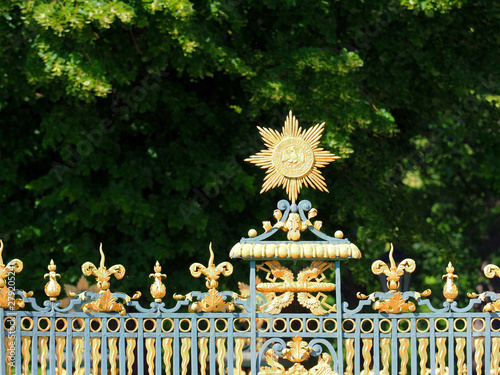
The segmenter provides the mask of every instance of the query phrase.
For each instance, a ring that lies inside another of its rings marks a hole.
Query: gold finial
[[[56,272],[56,266],[52,258],[48,267],[49,273],[45,274],[44,277],[45,278],[49,277],[49,282],[46,284],[44,289],[47,296],[49,297],[50,301],[56,301],[61,291],[61,287],[56,278],[61,276]]]
[[[443,280],[446,279],[446,281],[445,285],[443,289],[443,294],[446,299],[447,302],[453,302],[456,297],[457,297],[458,293],[458,289],[454,282],[454,278],[458,279],[458,276],[454,274],[454,267],[453,267],[451,262],[449,262],[447,267],[446,270],[447,274],[443,275],[442,278]]]
[[[156,261],[156,263],[154,267],[154,271],[155,273],[150,274],[149,277],[154,277],[154,281],[150,288],[151,295],[155,298],[155,302],[160,303],[163,297],[165,296],[166,292],[166,288],[161,279],[162,277],[164,278],[168,277],[166,275],[161,273],[162,268],[161,267],[158,261]]]
[[[125,273],[125,268],[120,264],[112,266],[108,270],[105,265],[105,258],[101,242],[100,246],[99,251],[101,255],[100,267],[98,269],[92,262],[87,262],[82,265],[82,271],[85,276],[93,275],[96,277],[97,285],[101,294],[108,290],[110,286],[109,281],[111,275],[114,275],[118,280],[124,277]]]
[[[323,130],[324,122],[306,130],[302,130],[298,125],[298,121],[290,110],[281,133],[273,129],[257,127],[267,148],[261,151],[245,160],[267,170],[261,192],[262,193],[278,186],[285,188],[291,202],[295,203],[303,185],[322,191],[328,192],[324,178],[318,168],[324,167],[335,160],[340,158],[318,147]]]
[[[248,236],[251,238],[256,237],[258,233],[257,232],[255,229],[250,229],[248,232]]]
[[[375,261],[372,265],[372,272],[376,275],[383,274],[387,276],[387,285],[389,292],[396,293],[399,287],[399,282],[400,278],[404,273],[405,271],[411,273],[416,269],[416,265],[414,260],[408,258],[403,260],[396,266],[393,256],[393,252],[394,250],[392,242],[391,245],[391,249],[389,255],[390,267],[384,262],[380,260]]]

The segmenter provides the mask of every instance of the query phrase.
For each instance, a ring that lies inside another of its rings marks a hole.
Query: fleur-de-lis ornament
[[[122,298],[127,304],[131,300],[136,300],[142,295],[139,291],[131,297],[125,294],[125,297],[116,297],[110,290],[109,278],[113,275],[119,280],[125,276],[125,268],[121,265],[114,265],[108,269],[105,267],[105,257],[102,248],[102,244],[101,242],[100,247],[101,261],[98,269],[92,262],[87,262],[82,265],[82,271],[85,276],[95,275],[97,282],[97,286],[99,289],[99,299],[94,299],[82,305],[82,311],[87,312],[109,312],[113,311],[118,313],[123,316],[126,312],[125,306],[121,303],[117,302],[117,298]],[[80,299],[85,299],[85,292],[80,295]],[[68,293],[69,296],[76,296],[76,293]]]
[[[220,275],[229,276],[233,273],[233,266],[228,262],[223,262],[216,266],[214,263],[214,255],[211,242],[209,248],[210,254],[209,262],[207,267],[199,263],[192,264],[189,269],[192,276],[198,278],[202,275],[204,275],[206,280],[205,284],[208,289],[208,291],[203,299],[193,303],[188,307],[188,311],[193,312],[229,312],[234,311],[235,307],[233,302],[225,302],[225,298],[223,298],[223,294],[216,289],[218,286],[218,281]],[[192,292],[185,296],[183,295],[174,294],[174,299],[179,300],[186,298],[192,300]]]
[[[46,284],[44,289],[47,296],[49,297],[50,301],[56,301],[61,291],[61,286],[57,281],[57,277],[61,278],[59,274],[55,272],[56,270],[56,266],[52,258],[48,267],[49,273],[44,274],[44,278],[49,277],[49,282]]]
[[[105,263],[105,257],[102,248],[102,242],[99,249],[101,255],[101,259],[99,269],[92,262],[87,262],[82,265],[82,273],[86,276],[94,275],[96,277],[97,285],[101,294],[108,290],[110,286],[109,281],[111,276],[113,275],[119,280],[124,277],[125,273],[125,267],[119,264],[114,265],[108,269],[106,268]]]
[[[214,263],[214,254],[212,248],[212,242],[209,246],[210,255],[209,262],[207,267],[199,263],[193,263],[189,269],[192,276],[198,278],[202,275],[204,275],[206,280],[206,284],[205,284],[208,289],[214,289],[218,287],[218,283],[219,275],[228,276],[232,274],[233,270],[233,266],[228,262],[223,262],[215,266]]]
[[[154,277],[155,280],[153,284],[151,285],[150,290],[151,294],[157,303],[161,302],[162,298],[165,296],[166,292],[166,288],[161,279],[167,277],[166,275],[161,273],[162,268],[161,267],[158,261],[156,261],[156,263],[154,267],[154,271],[155,273],[150,274],[149,277]]]
[[[396,293],[399,287],[399,282],[400,278],[404,273],[405,271],[411,273],[416,269],[416,265],[414,260],[408,258],[403,260],[397,266],[393,257],[393,253],[394,249],[391,243],[391,249],[389,255],[390,267],[384,262],[380,260],[375,261],[372,265],[372,271],[375,275],[379,275],[383,273],[387,278],[387,285],[389,292]]]
[[[387,284],[389,296],[382,292],[382,297],[378,297],[378,292],[373,293],[368,296],[360,293],[356,294],[359,299],[369,299],[374,302],[373,309],[380,312],[393,313],[401,313],[412,312],[416,310],[416,304],[407,300],[411,297],[418,300],[422,297],[426,297],[431,294],[431,290],[427,289],[421,293],[413,291],[402,293],[398,291],[401,276],[406,272],[412,273],[416,268],[416,264],[414,260],[408,258],[403,260],[397,266],[394,260],[393,253],[394,249],[391,243],[391,249],[389,253],[390,266],[380,260],[375,261],[372,265],[372,272],[376,275],[384,274],[387,278]]]

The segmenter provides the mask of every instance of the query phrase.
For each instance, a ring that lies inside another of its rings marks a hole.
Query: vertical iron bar
[[[250,263],[250,300],[251,318],[250,322],[251,334],[250,350],[251,358],[251,374],[257,374],[257,366],[261,365],[256,363],[257,357],[257,350],[256,343],[257,345],[256,316],[256,295],[255,283],[256,273],[255,262],[253,259]]]
[[[430,321],[429,325],[430,325],[429,329],[430,335],[429,341],[430,353],[430,368],[431,374],[434,374],[436,369],[435,365],[436,353],[435,347],[436,343],[435,320],[435,319],[430,317],[429,321]]]
[[[472,318],[468,316],[467,321],[467,342],[466,346],[467,358],[467,374],[469,375],[473,375],[473,358],[472,354],[473,348],[473,339],[472,335],[473,331],[473,327]]]
[[[411,336],[410,340],[411,352],[411,374],[413,375],[417,375],[417,344],[416,335],[417,337],[416,328],[416,317],[415,319],[414,317],[410,319],[411,329]]]
[[[485,336],[484,339],[485,350],[484,357],[485,374],[489,374],[491,369],[491,318],[489,315],[485,317],[484,325],[485,323],[484,332]]]
[[[341,280],[340,261],[336,259],[335,263],[336,295],[337,321],[337,371],[340,375],[344,373],[343,350],[343,344],[342,315],[342,309],[341,286]],[[257,372],[252,372],[253,375]]]
[[[156,375],[161,375],[162,369],[162,346],[161,348],[162,340],[161,336],[162,330],[162,322],[161,318],[157,318],[156,321],[156,327],[155,348],[155,359]]]
[[[107,332],[107,318],[102,318],[101,321],[101,368],[102,374],[107,374],[108,370],[107,369],[108,365],[107,356],[107,335],[104,333]]]
[[[49,322],[50,320],[49,347],[49,372],[51,375],[55,375],[55,317],[51,316]]]
[[[215,335],[215,320],[214,318],[210,318],[210,331],[209,346],[209,350],[210,356],[209,354],[210,364],[210,375],[216,375],[216,363],[217,365],[216,356]]]
[[[198,347],[198,336],[197,317],[193,317],[192,319],[191,317],[191,373],[193,374],[197,374],[198,372],[198,355],[197,351]]]
[[[34,374],[38,374],[38,318],[33,316],[32,342],[31,349],[31,359],[32,363],[31,372]],[[3,310],[1,308],[0,310],[0,318],[2,315]],[[0,329],[0,335],[1,333],[1,327]],[[4,340],[0,340],[1,343]],[[3,325],[1,325],[2,327],[3,329]]]
[[[72,341],[73,337],[72,328],[72,324],[73,320],[69,318],[71,316],[67,316],[65,317],[67,325],[66,334],[66,356],[65,360],[66,366],[66,373],[69,374],[73,374],[73,362],[72,357],[73,359],[72,352],[73,348],[72,347]]]
[[[5,349],[5,339],[4,341],[5,333],[4,325],[5,317],[5,310],[2,308],[0,308],[0,365],[3,370],[1,373],[5,372],[6,366],[6,361],[5,356],[6,354]]]
[[[234,326],[234,319],[232,318],[228,318],[228,326],[227,341],[228,345],[227,356],[228,360],[227,361],[227,374],[229,375],[233,375],[234,369],[234,334],[233,330]]]
[[[127,355],[126,357],[125,336],[125,318],[121,317],[120,318],[120,327],[119,334],[120,332],[119,341],[119,371],[120,375],[126,375],[126,361]]]
[[[90,318],[87,314],[84,319],[85,324],[84,331],[84,367],[85,375],[90,375],[91,365],[91,361],[90,363],[91,358],[90,351]]]
[[[448,318],[448,374],[450,375],[454,375],[455,373],[455,369],[456,365],[455,358],[454,343],[455,345],[454,332],[454,319],[455,318],[452,317]]]
[[[361,346],[360,319],[356,317],[355,322],[355,328],[354,332],[355,338],[355,347],[354,368],[354,373],[355,375],[359,375],[361,371],[360,369],[361,365],[360,364],[362,356],[361,353],[362,353]]]
[[[21,344],[22,346],[21,339],[21,318],[16,315],[12,317],[15,319],[15,353],[16,351],[15,357],[16,355],[15,364],[15,373],[17,374],[21,374]]]
[[[398,375],[398,365],[399,365],[398,361],[399,357],[398,352],[398,319],[394,318],[391,319],[392,325],[392,330],[391,335],[392,333],[391,348],[391,371],[392,375]]]
[[[179,357],[180,351],[180,346],[179,348],[180,340],[180,336],[179,331],[180,319],[175,317],[174,322],[174,328],[173,349],[173,360],[172,364],[173,374],[175,375],[179,375],[180,371]]]
[[[374,326],[373,337],[373,352],[374,370],[374,374],[379,374],[380,370],[380,339],[379,322],[379,318],[374,318],[373,321]]]
[[[144,357],[144,325],[143,318],[138,318],[137,343],[137,363],[138,375],[144,375],[144,366],[145,362]]]

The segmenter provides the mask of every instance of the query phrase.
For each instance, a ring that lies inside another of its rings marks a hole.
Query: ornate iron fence
[[[14,289],[13,276],[23,270],[23,264],[18,258],[4,264],[2,257],[3,242],[0,249],[0,350],[1,374],[156,374],[229,374],[325,374],[498,374],[500,370],[500,301],[497,293],[469,294],[470,300],[467,306],[460,308],[454,300],[458,294],[453,266],[449,264],[444,275],[443,295],[446,300],[440,308],[435,308],[427,298],[431,292],[399,291],[400,277],[415,270],[416,263],[408,258],[396,264],[390,251],[389,264],[379,261],[373,263],[372,270],[375,275],[384,275],[387,280],[387,291],[364,295],[358,293],[359,304],[352,309],[342,300],[341,265],[343,261],[361,258],[361,251],[338,231],[331,237],[321,232],[321,221],[313,221],[318,212],[307,200],[295,203],[302,185],[327,190],[318,169],[337,158],[318,148],[323,123],[302,132],[295,118],[290,114],[281,133],[267,129],[259,129],[268,148],[250,158],[251,162],[268,169],[263,191],[283,184],[291,201],[281,200],[273,214],[277,223],[263,222],[264,233],[259,235],[253,229],[230,250],[230,258],[249,262],[250,280],[236,292],[218,290],[218,278],[232,274],[233,265],[227,261],[216,265],[212,248],[207,266],[195,262],[189,269],[193,278],[204,276],[207,291],[173,296],[177,303],[170,309],[163,301],[166,293],[161,266],[155,263],[150,292],[155,301],[147,308],[138,304],[139,292],[132,296],[110,290],[110,277],[121,279],[126,272],[122,264],[106,268],[103,247],[99,267],[89,262],[82,266],[83,275],[96,277],[97,290],[69,294],[72,298],[64,308],[58,299],[61,291],[54,261],[49,262],[45,292],[49,299],[40,307],[30,293]],[[489,264],[484,271],[487,277],[500,277],[500,268]],[[486,298],[491,300],[480,313],[471,311]],[[305,230],[316,238],[308,242],[299,238]],[[286,232],[287,240],[273,240],[280,231]],[[419,306],[424,306],[426,312],[419,312]]]

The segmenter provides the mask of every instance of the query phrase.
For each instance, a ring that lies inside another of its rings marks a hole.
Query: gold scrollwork
[[[7,309],[12,309],[17,310],[25,306],[23,299],[12,299],[12,289],[7,286],[6,280],[11,273],[20,273],[23,269],[23,262],[18,259],[14,259],[10,261],[5,266],[2,255],[4,246],[2,239],[0,242],[0,308]],[[22,291],[25,297],[30,297],[34,294],[32,291],[28,292]]]
[[[274,210],[273,216],[278,221],[272,227],[270,221],[266,221],[262,222],[265,232],[267,232],[273,228],[277,228],[282,230],[287,233],[288,240],[296,241],[300,239],[301,234],[300,233],[304,231],[309,227],[313,227],[319,231],[322,226],[322,221],[315,221],[313,224],[310,220],[317,215],[317,210],[313,207],[308,213],[308,219],[304,221],[301,220],[299,213],[294,212],[290,213],[286,221],[284,222],[280,221],[282,217],[282,211],[278,209]]]
[[[487,264],[484,269],[484,275],[488,278],[500,277],[500,268],[493,264]],[[487,303],[483,309],[483,312],[500,312],[500,293],[497,300]],[[475,293],[467,293],[468,298],[480,298],[483,302],[486,297],[486,293],[477,294]]]
[[[268,302],[261,306],[261,310],[267,313],[274,314],[279,314],[283,308],[289,306],[293,301],[296,292],[299,304],[311,311],[314,315],[323,315],[330,312],[335,311],[335,306],[331,306],[326,303],[327,296],[321,292],[331,291],[335,289],[335,284],[322,282],[326,279],[324,272],[332,267],[332,263],[317,260],[312,262],[310,266],[300,271],[297,275],[297,281],[294,281],[294,276],[292,271],[285,267],[278,261],[269,261],[257,266],[257,269],[267,272],[266,279],[269,283],[259,283],[256,287],[257,291],[262,292],[269,293],[271,297]],[[275,282],[279,279],[283,280],[283,282]],[[277,297],[276,293],[283,293]],[[319,293],[315,296],[310,293]]]
[[[493,264],[488,264],[484,269],[484,273],[487,278],[489,278],[500,277],[500,268],[497,266]],[[494,301],[487,304],[486,305],[483,310],[485,312],[500,312],[500,298]],[[500,293],[499,296],[500,297]]]
[[[123,303],[117,302],[117,298],[111,293],[109,280],[113,274],[118,280],[124,277],[125,273],[125,268],[121,265],[114,265],[108,269],[105,267],[105,257],[102,248],[102,242],[99,249],[101,256],[100,265],[98,269],[92,262],[87,262],[82,265],[82,273],[86,276],[92,275],[96,277],[97,285],[99,289],[99,298],[82,305],[82,311],[87,312],[118,312],[121,316],[125,315],[126,311],[125,307]],[[125,294],[124,303],[137,299],[142,295],[139,291],[131,297]],[[87,299],[84,292],[77,296],[83,300]],[[69,297],[75,297],[78,295],[73,292],[68,292]]]
[[[314,375],[339,375],[331,368],[331,358],[328,354],[324,353],[318,358],[317,364],[308,370],[304,367],[301,363],[310,357],[312,349],[307,342],[302,341],[301,337],[297,335],[297,336],[287,343],[287,348],[282,351],[282,356],[292,362],[293,366],[287,369],[279,361],[279,356],[274,354],[273,348],[266,351],[265,358],[266,362],[269,367],[261,367],[258,375]]]
[[[234,302],[225,302],[222,294],[217,290],[219,277],[222,275],[226,277],[231,275],[233,271],[233,266],[228,262],[222,262],[216,266],[214,263],[214,255],[211,242],[209,246],[210,255],[209,262],[207,267],[199,263],[195,263],[190,266],[190,272],[192,276],[198,278],[202,275],[204,275],[206,280],[205,284],[208,290],[203,300],[192,303],[188,309],[191,312],[230,312],[235,310]],[[176,294],[174,295],[174,299],[181,300],[186,298],[192,302],[192,292],[185,296]],[[235,293],[233,297],[241,297]]]
[[[408,302],[402,298],[402,294],[399,292],[392,297],[383,301],[376,301],[373,306],[373,310],[378,310],[379,312],[396,313],[413,312],[417,308],[413,302]]]

